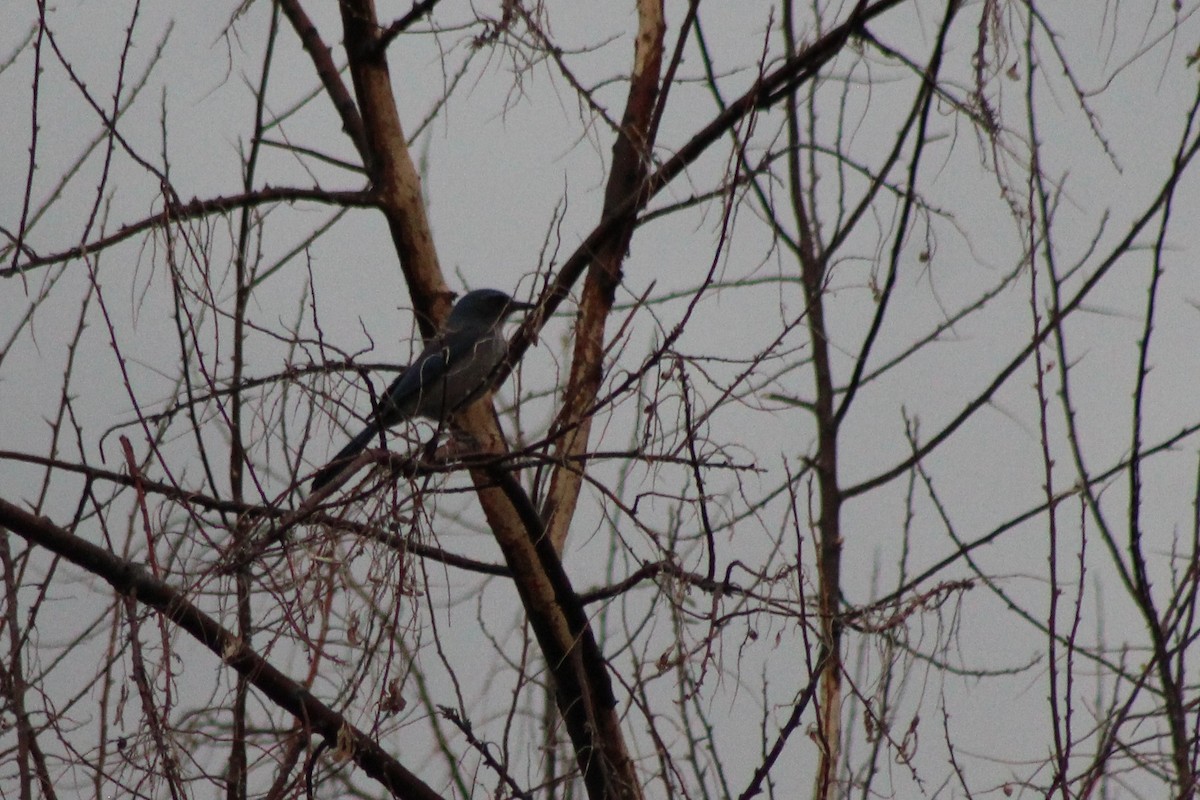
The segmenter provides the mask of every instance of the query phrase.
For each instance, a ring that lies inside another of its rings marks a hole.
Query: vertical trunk
[[[449,310],[452,301],[440,269],[422,196],[419,175],[412,158],[399,116],[385,52],[378,46],[381,29],[373,0],[343,0],[340,4],[349,66],[364,128],[365,148],[364,159],[380,209],[386,218],[423,336],[430,337]]]
[[[817,727],[817,739],[820,749],[819,765],[814,780],[814,797],[820,800],[839,797],[836,775],[841,754],[841,713],[842,691],[841,626],[838,618],[842,543],[840,524],[842,497],[837,470],[839,424],[824,311],[825,262],[810,213],[809,198],[801,179],[801,112],[796,95],[792,92],[787,101],[787,124],[789,144],[788,186],[797,234],[797,256],[800,266],[813,362],[815,398],[813,408],[817,429],[817,448],[813,462],[818,485],[819,511],[817,527],[818,611],[822,643],[828,652],[820,679]],[[790,53],[796,50],[793,10],[791,2],[784,5],[783,27]],[[808,181],[816,181],[816,171],[809,164]]]
[[[636,212],[630,209],[617,235],[611,237],[595,256],[584,283],[576,325],[570,375],[553,433],[557,438],[555,457],[568,466],[555,469],[542,513],[552,540],[561,553],[575,509],[582,484],[583,461],[577,458],[586,450],[590,435],[592,409],[602,380],[605,325],[613,304],[614,293],[621,276],[621,267],[632,236]],[[638,0],[639,25],[628,97],[618,136],[614,144],[611,170],[606,188],[603,218],[612,218],[631,196],[643,189],[651,162],[653,116],[658,99],[665,27],[662,0]]]

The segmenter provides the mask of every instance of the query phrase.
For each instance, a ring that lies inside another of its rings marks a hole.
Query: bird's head
[[[447,330],[459,330],[476,327],[489,328],[498,324],[514,312],[532,309],[535,305],[518,301],[501,291],[492,289],[479,289],[468,292],[458,300],[452,309],[446,324]]]

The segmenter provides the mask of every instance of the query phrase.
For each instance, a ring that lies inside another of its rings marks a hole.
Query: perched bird
[[[385,429],[413,417],[423,417],[444,421],[453,412],[479,398],[489,387],[489,377],[507,354],[507,344],[502,331],[503,322],[512,313],[533,308],[532,304],[517,301],[499,290],[480,289],[468,292],[456,302],[440,332],[429,341],[414,362],[391,384],[363,431],[353,438],[313,479],[312,491],[318,491],[334,478]]]

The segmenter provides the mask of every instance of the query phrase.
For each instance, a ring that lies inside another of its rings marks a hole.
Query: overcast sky
[[[434,17],[440,33],[403,36],[389,51],[397,104],[419,160],[441,267],[454,290],[496,286],[527,300],[598,221],[613,138],[548,62],[524,64],[516,48],[473,47],[470,4],[445,0]],[[1004,131],[997,148],[947,98],[937,101],[918,183],[929,212],[919,216],[899,252],[899,278],[868,372],[904,351],[994,287],[1005,287],[981,310],[866,386],[845,421],[839,474],[848,487],[904,459],[906,417],[926,440],[954,418],[1030,340],[1031,296],[1044,316],[1049,302],[1042,242],[1035,242],[1043,283],[1030,286],[1028,66],[1021,41],[1001,48],[1012,75],[988,85]],[[1161,190],[1197,89],[1197,70],[1186,58],[1200,46],[1194,3],[1042,8],[1089,113],[1075,94],[1044,32],[1038,34],[1034,87],[1041,171],[1053,188],[1055,265],[1073,294],[1118,246]],[[896,658],[908,676],[893,736],[920,717],[912,766],[889,762],[883,796],[952,796],[940,709],[979,796],[1008,781],[1049,780],[1037,770],[1049,755],[1045,637],[981,582],[942,610],[915,614],[899,637],[921,654]],[[634,297],[654,300],[614,336],[607,380],[616,385],[687,312],[687,297],[715,262],[718,284],[701,298],[675,350],[712,359],[693,377],[701,403],[718,403],[723,389],[804,310],[795,263],[777,247],[750,194],[741,194],[723,239],[720,205],[711,203],[653,220],[634,236],[617,298],[622,322]],[[230,3],[144,3],[125,70],[127,86],[163,55],[118,130],[185,200],[239,193],[270,8],[261,1],[235,20]],[[411,305],[386,225],[377,212],[357,209],[263,280],[252,297],[249,376],[306,365],[332,353],[311,345],[318,331],[328,343],[364,363],[404,365],[415,347]],[[58,442],[58,455],[117,470],[124,463],[116,433],[130,437],[140,458],[149,447],[132,409],[159,410],[179,392],[180,350],[163,236],[135,237],[92,261],[99,296],[91,297],[69,390],[80,433]],[[792,523],[785,495],[772,495],[813,451],[812,418],[770,395],[812,398],[803,326],[709,422],[709,444],[756,473],[712,474],[723,567],[737,560],[750,572],[779,570],[781,531]],[[1027,362],[925,465],[945,513],[964,539],[975,539],[1045,501],[1034,362]],[[0,281],[0,449],[46,453],[90,271],[79,260]],[[1128,453],[1138,341],[1143,334],[1155,225],[1109,273],[1068,324],[1071,387],[1088,468],[1101,473]],[[1200,421],[1199,181],[1185,173],[1171,210],[1142,432],[1148,446]],[[104,165],[102,144],[60,191],[56,183],[101,132],[96,118],[46,43],[38,86],[37,168],[31,194],[34,209],[55,198],[24,242],[39,255],[79,245]],[[800,684],[802,642],[792,623],[730,623],[707,705],[735,787],[760,756],[759,718],[774,703],[781,719]],[[915,477],[911,536],[903,537],[909,476],[847,503],[844,524],[844,596],[852,604],[869,602],[956,549],[939,511]],[[919,83],[909,68],[875,54],[844,56],[825,69],[812,142],[871,167],[882,165]],[[456,703],[432,653],[433,616],[448,660],[468,662],[480,647],[520,652],[512,587],[504,582],[430,569],[421,602],[403,614],[440,702]],[[837,384],[845,383],[873,313],[897,224],[895,199],[881,200],[834,260],[828,277],[829,325]],[[18,230],[28,172],[34,7],[0,8],[0,226]],[[620,116],[635,24],[633,3],[548,4],[553,37],[611,116]],[[1147,463],[1142,511],[1154,580],[1163,593],[1180,564],[1170,553],[1191,535],[1198,451],[1192,438]],[[98,101],[110,104],[131,10],[97,3],[60,2],[47,13],[57,44]],[[1078,502],[1065,502],[1058,519],[1067,553],[1089,534],[1080,640],[1144,646],[1142,630]],[[726,101],[755,78],[776,7],[766,2],[705,1],[700,18]],[[580,587],[624,576],[623,564],[610,562],[613,536],[631,561],[653,556],[652,536],[628,522],[600,492],[587,495],[564,557]],[[1044,514],[978,552],[976,564],[1037,620],[1047,613],[1047,518]],[[545,328],[501,402],[523,396],[521,422],[530,439],[545,432],[571,349],[568,342],[572,304]],[[690,486],[688,472],[597,463],[591,474],[646,497],[640,524],[664,532],[682,514],[689,534],[700,525],[693,508],[670,499]],[[669,156],[717,113],[694,44],[687,51],[658,139],[658,158]],[[90,241],[163,207],[159,182],[118,151]],[[320,96],[269,131],[268,137],[353,162],[357,158],[328,102]],[[258,185],[361,189],[361,174],[271,147],[262,150]],[[295,204],[264,208],[262,268],[278,263],[336,213],[327,205]],[[299,402],[267,393],[256,399],[252,454],[270,498],[287,488],[286,440],[275,405]],[[309,59],[285,24],[265,99],[268,115],[282,115],[318,88]],[[871,25],[872,34],[922,65],[933,45],[944,3],[917,2]],[[432,525],[443,547],[498,562],[469,494],[441,499]],[[970,98],[980,3],[968,4],[952,34],[943,79],[958,99]],[[209,287],[220,307],[231,308],[233,221],[219,217],[194,227],[196,241],[212,240]],[[360,390],[314,423],[305,456],[314,469],[370,406]],[[1047,347],[1048,418],[1056,491],[1077,479],[1057,398],[1057,353]],[[713,149],[651,204],[658,208],[712,189],[731,163],[728,141]],[[815,193],[826,237],[866,184],[828,164]],[[595,428],[593,450],[635,446],[640,406],[631,399],[605,414]],[[162,463],[185,485],[202,486],[203,472],[186,426],[170,431]],[[32,504],[42,490],[44,471],[0,458],[0,495]],[[200,317],[198,347],[211,368],[228,370],[229,328],[226,319]],[[496,724],[511,678],[461,687],[481,724]],[[620,612],[604,622],[650,663],[672,638],[666,618],[640,635],[623,631]],[[65,524],[77,504],[80,479],[55,473],[43,513]],[[807,736],[792,743],[777,786],[807,786],[815,755]],[[80,586],[56,586],[64,629],[40,633],[56,646],[94,596]],[[410,767],[420,767],[430,747],[426,727],[403,727],[388,744]],[[869,697],[881,674],[880,638],[849,654]],[[748,151],[754,157],[782,144],[781,114],[757,118]],[[305,4],[343,62],[335,4]],[[373,574],[370,548],[347,555],[348,574],[365,581]],[[1126,517],[1124,478],[1102,491],[1115,518]],[[654,684],[655,700],[670,706],[677,688],[667,679]],[[1111,684],[1078,688],[1081,707],[1112,690]],[[693,544],[679,555],[687,569],[700,569],[704,552]],[[668,3],[668,48],[686,4]],[[926,583],[976,576],[964,562]],[[629,731],[644,756],[651,752],[639,716]],[[203,681],[229,681],[197,652]],[[862,711],[857,713],[851,758],[862,757]],[[72,670],[55,670],[63,692],[79,691]],[[1019,31],[1020,11],[1004,5],[1002,26]],[[381,4],[381,19],[402,15],[408,3]],[[280,666],[304,670],[303,659],[280,652]],[[186,555],[195,564],[211,563],[193,542]],[[771,59],[782,53],[778,32],[770,33]],[[214,444],[225,440],[218,425],[204,430]],[[650,594],[621,609],[630,619]]]

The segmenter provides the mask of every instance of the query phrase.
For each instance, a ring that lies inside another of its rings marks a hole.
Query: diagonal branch
[[[553,692],[558,711],[563,720],[590,800],[640,800],[642,793],[639,778],[624,741],[619,710],[607,664],[580,597],[574,589],[533,502],[507,466],[493,460],[472,469],[472,476],[486,519],[505,558],[548,670],[553,674]],[[501,454],[505,445],[487,403],[477,403],[466,410],[462,419],[482,449],[491,454]]]
[[[280,7],[299,37],[304,48],[310,55],[319,78],[340,117],[345,131],[364,161],[368,161],[368,149],[363,120],[353,98],[341,77],[330,50],[321,37],[315,25],[301,6],[298,0],[279,0]]]
[[[861,0],[844,22],[828,30],[825,34],[765,75],[719,113],[642,182],[607,213],[563,264],[543,294],[538,313],[530,315],[510,343],[510,363],[516,364],[523,354],[537,339],[541,328],[568,295],[571,287],[581,278],[596,258],[622,230],[629,216],[644,210],[652,199],[748,115],[777,104],[819,72],[864,25],[904,2],[904,0],[879,0],[873,5]]]
[[[376,742],[244,644],[241,640],[191,603],[177,590],[151,575],[141,567],[72,534],[50,522],[0,498],[0,528],[6,528],[32,544],[43,547],[109,583],[117,593],[156,610],[191,635],[225,663],[250,681],[262,694],[303,723],[308,733],[319,735],[347,754],[367,774],[385,786],[394,796],[408,800],[441,800],[441,796],[383,750]]]
[[[349,190],[335,191],[302,187],[269,187],[239,194],[202,199],[193,199],[185,203],[172,203],[162,211],[121,227],[112,233],[81,245],[44,256],[32,256],[24,262],[0,270],[0,277],[11,277],[39,267],[66,262],[110,247],[141,233],[181,221],[279,202],[307,201],[344,207],[371,207],[376,202],[372,192]]]
[[[565,463],[554,470],[542,512],[552,543],[562,552],[582,486],[582,470],[564,464],[586,451],[591,431],[591,411],[603,377],[605,327],[621,277],[621,269],[635,227],[637,208],[628,201],[641,195],[648,173],[653,145],[655,111],[658,105],[665,25],[662,0],[641,0],[638,4],[639,23],[627,104],[613,149],[612,165],[605,193],[602,220],[611,222],[613,234],[592,252],[575,325],[570,372],[559,413],[552,426],[550,437],[557,440],[554,457]]]
[[[379,47],[381,29],[373,0],[343,0],[339,4],[343,23],[344,41],[355,92],[364,127],[364,160],[382,211],[387,221],[423,337],[430,337],[449,310],[451,295],[447,289],[438,260],[431,227],[426,213],[419,174],[410,152],[397,107],[385,49]]]
[[[409,11],[388,26],[379,37],[376,43],[376,48],[381,52],[387,48],[399,35],[407,30],[421,18],[432,13],[433,9],[441,0],[420,0],[412,5]]]

